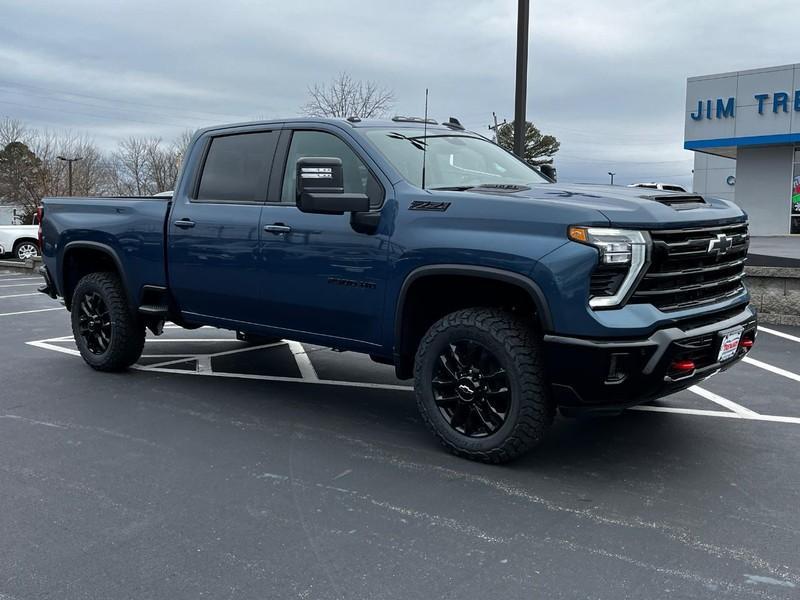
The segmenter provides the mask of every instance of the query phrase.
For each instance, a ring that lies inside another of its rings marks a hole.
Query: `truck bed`
[[[165,235],[165,224],[171,202],[170,198],[144,197],[71,197],[67,198],[45,198],[43,202],[45,218],[45,246],[42,250],[44,262],[52,274],[59,291],[63,293],[63,262],[69,259],[69,252],[79,248],[90,249],[94,247],[110,250],[126,280],[126,286],[134,306],[140,296],[143,285],[166,286]]]

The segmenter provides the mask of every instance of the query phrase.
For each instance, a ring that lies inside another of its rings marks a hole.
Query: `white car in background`
[[[681,186],[673,184],[651,182],[649,183],[636,183],[628,185],[628,187],[636,187],[640,188],[653,189],[661,191],[665,191],[686,193],[688,191]]]
[[[15,258],[22,260],[29,260],[39,255],[38,234],[38,224],[34,225],[16,225],[0,226],[0,256],[10,254]]]

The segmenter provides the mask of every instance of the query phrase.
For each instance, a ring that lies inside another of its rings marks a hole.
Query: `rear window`
[[[278,131],[230,135],[213,138],[203,168],[196,200],[208,202],[220,201],[225,202],[264,202],[266,198],[266,191],[272,160],[275,152],[278,136]]]

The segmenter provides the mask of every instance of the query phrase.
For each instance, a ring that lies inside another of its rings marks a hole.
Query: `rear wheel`
[[[35,257],[39,256],[39,252],[38,245],[34,242],[27,240],[23,240],[15,244],[13,251],[15,257],[20,260],[29,260]]]
[[[99,371],[118,371],[126,369],[138,360],[143,350],[145,338],[145,327],[140,318],[131,311],[119,278],[116,274],[105,272],[89,274],[80,280],[74,291],[71,307],[71,321],[74,338],[82,357],[89,366]]]
[[[415,390],[419,409],[425,421],[444,446],[456,455],[483,462],[500,463],[510,461],[538,445],[553,420],[554,410],[545,382],[539,341],[531,325],[500,309],[478,308],[451,313],[433,325],[420,343],[415,362]]]

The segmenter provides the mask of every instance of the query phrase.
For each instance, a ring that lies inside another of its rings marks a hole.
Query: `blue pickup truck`
[[[599,185],[560,184],[453,119],[443,122],[399,117],[389,120],[292,119],[212,127],[196,133],[187,152],[172,198],[45,198],[41,213],[42,291],[65,301],[80,354],[93,369],[116,372],[135,363],[143,350],[146,329],[159,336],[167,319],[189,329],[205,325],[234,330],[249,340],[284,338],[368,354],[374,361],[394,365],[399,378],[413,378],[418,406],[427,425],[449,450],[466,458],[497,463],[516,457],[539,443],[556,414],[610,413],[678,391],[733,365],[754,345],[757,318],[742,280],[749,239],[746,215],[732,202],[692,194]]]

